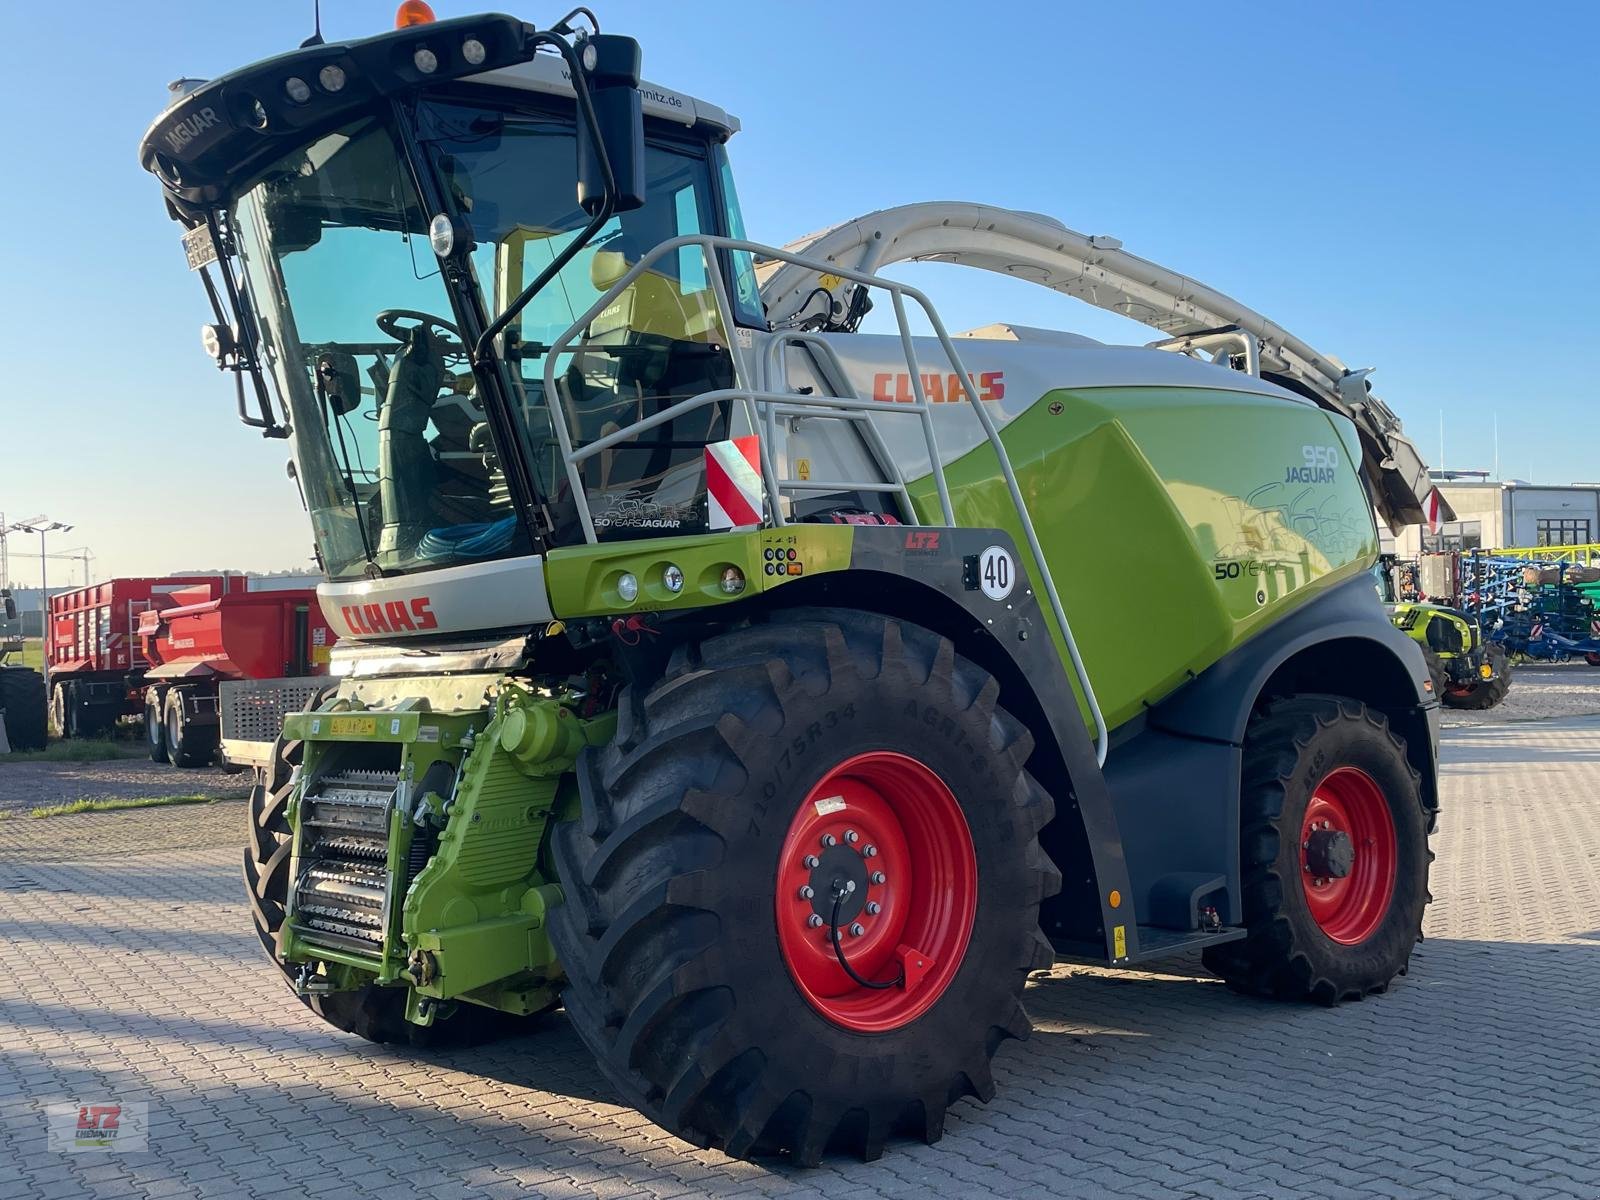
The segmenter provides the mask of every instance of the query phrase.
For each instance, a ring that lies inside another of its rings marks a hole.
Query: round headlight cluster
[[[291,77],[285,81],[284,87],[285,93],[291,102],[298,104],[303,104],[311,98],[312,93],[310,85],[303,79],[296,77]]]
[[[462,44],[461,51],[463,59],[470,65],[476,66],[482,64],[487,57],[485,45],[476,38],[466,38]]]
[[[345,71],[336,64],[328,64],[319,71],[318,80],[324,90],[330,93],[337,93],[343,89],[347,80]]]
[[[455,233],[453,223],[447,214],[441,213],[433,217],[429,226],[429,241],[438,258],[447,258],[454,251]]]
[[[684,586],[685,579],[682,570],[674,564],[669,563],[663,568],[662,579],[663,584],[669,593],[676,594],[680,593]]]
[[[637,577],[631,573],[625,572],[618,577],[615,584],[618,595],[625,603],[633,603],[638,597],[639,586]]]

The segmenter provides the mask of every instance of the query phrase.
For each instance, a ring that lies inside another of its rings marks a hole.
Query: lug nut
[[[880,885],[886,882],[886,876],[884,872],[880,871],[872,872],[871,878],[871,882],[876,885]]]
[[[804,857],[803,864],[807,869],[814,869],[818,866],[820,862],[819,858],[813,855],[808,855]]]
[[[852,924],[850,927],[851,934],[858,937],[863,935],[865,931],[863,925],[858,922]]]
[[[845,834],[845,839],[847,843],[854,844],[859,840],[859,836],[857,832],[853,830],[847,830]]]
[[[824,848],[831,848],[837,845],[837,839],[831,834],[824,834],[821,838],[821,843]]]
[[[799,890],[799,898],[803,900],[809,900],[813,898],[814,894],[814,890],[808,885],[802,885]]]
[[[869,844],[864,847],[862,853],[864,857],[871,858],[877,855],[878,851],[875,845]]]
[[[881,905],[875,901],[869,901],[866,906],[866,910],[869,915],[876,915],[881,912]]]
[[[808,919],[808,925],[813,928],[819,927],[824,923],[822,917],[818,914],[812,913]]]

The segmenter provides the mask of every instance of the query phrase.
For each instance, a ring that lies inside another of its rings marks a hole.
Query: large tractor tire
[[[942,638],[903,622],[850,611],[798,610],[679,649],[655,686],[624,691],[617,737],[609,747],[586,751],[578,764],[581,814],[553,831],[554,860],[565,900],[552,914],[551,934],[570,982],[563,997],[572,1023],[624,1100],[687,1141],[735,1156],[779,1151],[812,1165],[830,1148],[876,1158],[890,1135],[940,1138],[948,1106],[964,1096],[992,1097],[991,1059],[1002,1041],[1031,1033],[1020,999],[1027,974],[1054,961],[1037,921],[1039,905],[1061,882],[1037,840],[1054,804],[1025,768],[1033,738],[997,704],[998,683]]]
[[[211,766],[214,762],[218,744],[218,732],[216,726],[199,724],[192,719],[184,703],[181,689],[175,687],[168,690],[164,701],[165,719],[165,739],[169,760],[173,766],[186,769]]]
[[[47,740],[47,707],[44,680],[39,672],[29,669],[13,667],[0,667],[0,713],[4,714],[6,738],[12,750],[17,752],[44,750]]]
[[[1203,951],[1204,965],[1242,993],[1331,1004],[1385,991],[1393,979],[1406,972],[1428,901],[1429,836],[1434,815],[1425,805],[1420,778],[1382,715],[1351,699],[1306,695],[1273,702],[1252,720],[1246,735],[1241,804],[1243,896],[1247,938]]]
[[[151,687],[145,693],[144,724],[149,757],[154,763],[168,763],[170,759],[163,705],[165,693],[162,689]]]
[[[1495,670],[1495,679],[1464,685],[1447,685],[1440,695],[1441,702],[1448,707],[1465,710],[1486,710],[1497,706],[1508,694],[1511,682],[1511,669],[1504,650],[1495,643],[1485,647],[1486,658]]]
[[[1448,669],[1442,657],[1430,647],[1423,646],[1422,651],[1433,686],[1433,695],[1442,701],[1450,685],[1450,677]]]
[[[269,767],[257,772],[247,803],[248,831],[243,857],[243,877],[257,935],[269,958],[292,991],[298,965],[285,963],[278,955],[278,941],[289,893],[292,834],[285,812],[293,786],[293,773],[302,756],[303,742],[278,738]],[[428,1047],[464,1046],[528,1030],[530,1020],[463,1003],[454,1014],[425,1027],[404,1020],[406,988],[369,985],[354,991],[297,997],[300,1001],[332,1026],[376,1043],[394,1043]]]

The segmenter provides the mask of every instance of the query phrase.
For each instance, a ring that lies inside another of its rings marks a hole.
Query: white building
[[[1422,527],[1408,527],[1395,538],[1395,551],[1402,557],[1414,557],[1420,552],[1448,549],[1493,549],[1600,542],[1600,483],[1542,486],[1519,481],[1440,480],[1438,490],[1455,511],[1457,520],[1445,523],[1436,536]]]

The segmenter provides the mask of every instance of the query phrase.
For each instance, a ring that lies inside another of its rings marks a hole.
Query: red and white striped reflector
[[[758,435],[748,436],[706,444],[705,449],[705,464],[709,515],[708,526],[712,531],[760,525],[763,511]]]

